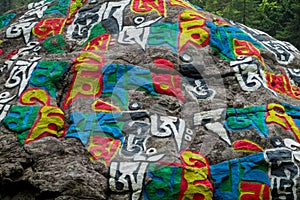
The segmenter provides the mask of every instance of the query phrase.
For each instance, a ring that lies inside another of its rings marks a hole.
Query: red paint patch
[[[182,93],[180,85],[181,85],[181,78],[179,75],[163,74],[158,74],[152,73],[154,86],[157,93],[158,92],[160,94],[165,94],[171,96],[173,96],[184,102],[185,100],[185,98]]]
[[[71,86],[67,94],[63,107],[65,109],[71,105],[75,99],[80,98],[94,98],[101,95],[102,89],[101,85],[102,81],[101,69],[105,62],[105,60],[103,56],[94,52],[84,52],[74,60],[75,63],[72,69],[73,73],[75,74],[72,80]],[[89,83],[91,90],[83,90],[86,89],[86,83]]]
[[[52,123],[48,125],[48,129],[55,131],[58,129],[57,125]]]
[[[166,69],[170,69],[170,68],[174,69],[174,64],[170,61],[166,59],[162,58],[156,58],[155,60],[154,58],[154,63],[157,67]]]
[[[200,35],[198,34],[193,34],[191,35],[193,39],[197,40],[200,39]]]
[[[18,49],[12,51],[3,59],[8,59],[12,58],[12,56],[17,54],[18,53]]]
[[[282,72],[279,74],[275,74],[270,72],[266,72],[265,74],[268,87],[269,88],[274,91],[279,93],[284,94],[290,97],[300,100],[300,88],[292,84],[290,80],[287,75],[282,68],[280,68],[278,69]]]
[[[102,161],[105,165],[105,166],[109,166],[110,163],[112,159],[113,159],[121,145],[121,141],[111,138],[99,136],[92,136],[90,139],[90,145],[88,148],[88,150],[93,160],[98,160]]]
[[[188,150],[180,153],[180,155],[182,162],[182,169],[183,167],[182,177],[178,199],[181,200],[185,199],[202,200],[206,198],[211,199],[213,195],[213,186],[209,179],[210,173],[209,164],[207,158],[201,154],[197,152],[192,152]],[[194,189],[196,188],[204,188],[202,189]]]
[[[65,24],[66,20],[65,18],[50,18],[52,19],[48,19],[42,20],[36,24],[32,31],[33,34],[38,37],[38,41],[40,42],[46,39],[47,37],[52,36],[59,34],[61,34]]]
[[[240,199],[244,200],[261,199],[266,200],[270,200],[270,188],[269,186],[265,184],[251,183],[245,182],[241,182],[240,187],[241,194],[240,195]]]
[[[249,41],[241,40],[234,39],[234,46],[235,54],[239,56],[242,55],[248,56],[252,56],[256,57],[264,66],[264,61],[260,53],[260,50],[257,48],[251,43]]]
[[[91,86],[88,84],[83,84],[82,87],[82,89],[86,91],[90,91],[91,90]]]
[[[103,34],[95,38],[86,44],[86,46],[82,49],[85,51],[97,51],[106,52],[108,51],[108,47],[111,43],[110,44],[111,38],[112,37],[108,34]]]
[[[87,1],[88,0],[78,0],[80,1],[75,0],[71,0],[69,7],[69,10],[68,11],[66,24],[70,25],[71,23],[72,25],[73,19],[74,17],[77,12]]]
[[[233,145],[234,150],[238,151],[249,152],[247,151],[255,152],[259,152],[263,151],[262,147],[261,147],[257,144],[251,141],[247,140],[237,140],[239,141],[235,141]]]
[[[117,107],[113,105],[103,101],[99,100],[95,101],[93,104],[93,108],[95,111],[104,112],[120,112],[121,110]]]
[[[167,15],[166,10],[167,12],[166,5],[166,4],[164,0],[155,0],[157,1],[149,0],[142,0],[144,1],[137,0],[133,0],[131,4],[131,8],[134,12],[139,13],[145,14],[150,12],[155,11],[161,16],[165,16]]]

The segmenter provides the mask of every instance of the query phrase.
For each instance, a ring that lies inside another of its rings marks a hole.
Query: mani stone
[[[289,42],[280,41],[263,32],[215,15],[184,0],[160,0],[156,1],[140,0],[42,0],[18,9],[7,11],[0,18],[0,200],[71,200],[130,199],[134,200],[175,199],[299,199],[300,99],[300,51]]]

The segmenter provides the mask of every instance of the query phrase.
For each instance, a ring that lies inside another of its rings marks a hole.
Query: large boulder
[[[6,200],[45,199],[63,200],[106,199],[167,199],[220,199],[224,200],[243,199],[295,199],[299,196],[300,126],[300,52],[290,43],[279,41],[263,32],[212,14],[184,0],[113,0],[44,0],[20,9],[9,11],[0,17],[0,185],[0,199]]]

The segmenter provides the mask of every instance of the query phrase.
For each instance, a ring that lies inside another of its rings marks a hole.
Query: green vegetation
[[[280,40],[288,41],[300,49],[300,0],[231,0],[190,0],[190,2],[206,10],[215,14],[234,21],[242,23],[250,27],[261,30],[276,38]]]

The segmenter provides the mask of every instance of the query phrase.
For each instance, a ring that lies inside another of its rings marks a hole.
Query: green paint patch
[[[8,26],[11,21],[16,15],[15,13],[10,13],[0,16],[0,29],[4,28],[4,27]]]
[[[164,166],[156,164],[149,164],[148,174],[151,178],[151,182],[145,186],[144,193],[147,197],[147,199],[158,200],[163,200],[178,199],[178,196],[180,191],[181,177],[182,173],[182,169],[181,167],[173,166]]]
[[[59,81],[65,72],[68,65],[68,63],[67,62],[47,61],[43,61],[39,63],[37,67],[33,72],[30,80],[30,84],[43,89],[47,91],[50,96],[54,98],[56,97],[56,86],[59,82]]]
[[[106,29],[100,24],[96,24],[91,30],[90,36],[89,37],[87,41],[82,45],[83,47],[86,46],[88,42],[89,42],[93,39],[105,33],[106,33]]]
[[[17,133],[17,137],[20,143],[24,145],[24,141],[28,134],[35,121],[36,117],[37,117],[40,106],[12,106],[8,115],[4,118],[3,123],[4,126],[10,130],[15,132]]]
[[[60,54],[65,53],[65,51],[61,49],[66,45],[64,38],[61,34],[59,34],[48,38],[44,40],[43,44],[48,54]]]

